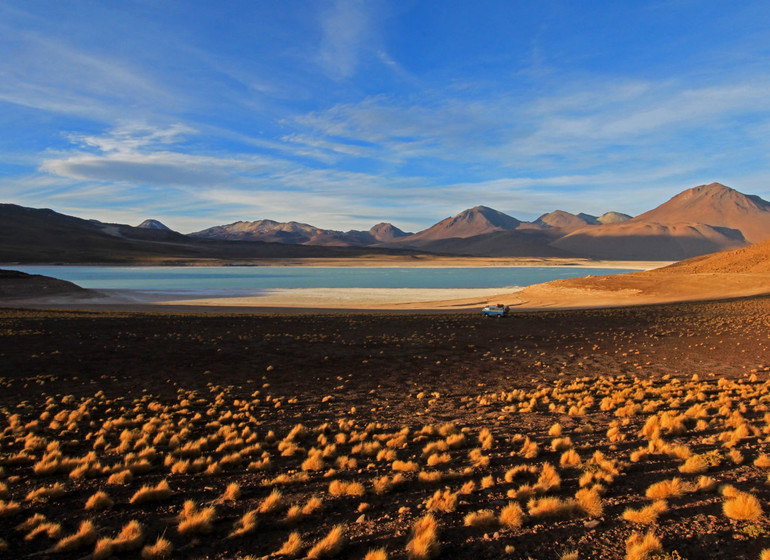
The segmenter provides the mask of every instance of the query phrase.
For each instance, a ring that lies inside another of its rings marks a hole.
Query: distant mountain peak
[[[591,225],[596,225],[599,223],[595,217],[587,214],[582,213],[577,215],[561,210],[557,210],[541,215],[534,223],[540,225],[569,231]]]
[[[748,242],[756,242],[766,240],[770,232],[770,203],[755,195],[746,195],[720,183],[712,183],[687,189],[656,208],[634,218],[632,222],[654,222],[667,224],[682,223],[701,223],[716,227],[724,227],[740,229]]]
[[[137,228],[168,231],[172,230],[161,222],[157,220],[153,219],[147,219],[137,226]]]
[[[623,213],[612,211],[610,211],[605,213],[601,216],[597,218],[598,222],[604,225],[609,224],[615,224],[624,222],[632,219],[632,216]]]
[[[367,232],[378,241],[384,243],[409,235],[391,224],[382,222],[377,224]]]

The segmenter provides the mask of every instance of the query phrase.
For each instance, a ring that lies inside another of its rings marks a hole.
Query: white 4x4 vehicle
[[[509,312],[509,307],[502,304],[497,304],[495,305],[488,305],[482,309],[482,315],[485,317],[506,317]]]

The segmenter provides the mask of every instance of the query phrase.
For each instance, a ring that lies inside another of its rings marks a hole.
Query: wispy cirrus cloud
[[[321,31],[322,35],[317,57],[317,61],[330,77],[337,79],[349,78],[356,70],[360,60],[372,38],[372,10],[374,4],[360,0],[335,0],[329,7],[322,12],[320,19]]]
[[[121,107],[132,106],[136,109],[169,105],[174,97],[165,88],[150,77],[145,70],[126,60],[103,54],[96,54],[68,44],[64,41],[44,36],[37,32],[16,30],[0,23],[0,49],[4,54],[0,59],[0,101],[60,114],[84,116],[91,118],[109,119],[119,113]]]
[[[324,150],[398,163],[429,158],[450,163],[459,161],[469,164],[493,163],[497,172],[503,167],[536,167],[548,173],[550,159],[555,157],[562,171],[572,166],[576,169],[607,162],[620,155],[624,161],[646,159],[649,165],[668,165],[671,155],[691,148],[704,137],[736,132],[736,127],[755,127],[758,112],[770,121],[770,99],[765,95],[770,82],[746,80],[697,87],[670,80],[617,82],[593,80],[571,84],[537,97],[490,92],[475,95],[450,97],[433,93],[409,100],[382,95],[297,116],[294,123],[300,130],[291,141]],[[742,122],[741,116],[754,115],[755,120]],[[764,140],[755,136],[756,144],[765,144]],[[631,164],[628,172],[637,172]]]

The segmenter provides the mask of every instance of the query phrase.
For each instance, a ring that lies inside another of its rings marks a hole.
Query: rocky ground
[[[666,558],[757,558],[770,544],[767,438],[770,433],[770,298],[609,310],[521,313],[507,319],[483,319],[477,314],[191,315],[0,310],[1,533],[7,556],[164,558],[164,545],[172,558],[317,557],[362,558],[375,549],[394,559],[412,557],[554,559],[575,551],[578,558],[641,558],[648,552]],[[429,513],[435,519],[436,535],[422,550],[413,543],[412,528]],[[660,511],[643,520],[623,513],[656,503]],[[626,546],[633,533],[652,534],[646,550]],[[314,546],[339,525],[343,535],[323,551]],[[141,488],[165,482],[169,489],[136,497]],[[733,499],[749,504],[738,514],[725,505]],[[81,528],[81,538],[61,544]],[[300,542],[284,547],[293,533]],[[92,498],[106,492],[109,501]],[[200,512],[199,525],[189,519]]]

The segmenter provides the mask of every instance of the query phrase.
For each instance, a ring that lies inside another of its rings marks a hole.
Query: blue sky
[[[638,215],[691,186],[717,181],[770,200],[770,5],[766,2],[702,2],[675,0],[657,2],[479,1],[205,1],[201,0],[77,1],[0,1],[0,201],[52,209],[81,217],[135,224],[156,217],[178,231],[189,232],[242,219],[296,220],[332,229],[366,229],[382,220],[413,232],[480,203],[526,220],[555,209],[600,214],[611,209]]]

